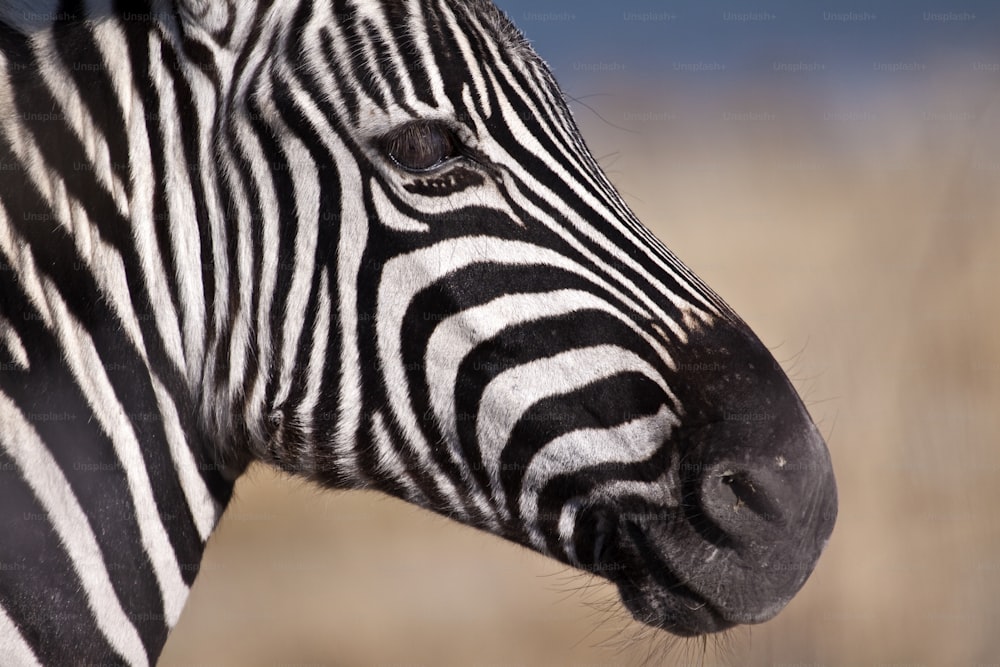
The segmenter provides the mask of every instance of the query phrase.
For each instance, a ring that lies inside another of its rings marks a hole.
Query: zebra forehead
[[[530,61],[538,61],[537,56],[521,30],[490,0],[443,0],[450,6],[458,10],[464,11],[478,18],[482,24],[489,28],[494,35],[499,38],[499,43],[509,49],[514,53]]]
[[[324,80],[350,84],[356,99],[347,99],[334,90],[327,90],[336,105],[353,117],[349,123],[374,137],[416,117],[458,121],[474,128],[478,119],[495,115],[495,101],[490,91],[501,81],[517,81],[554,105],[546,105],[545,112],[557,115],[569,111],[561,103],[564,97],[550,70],[505,13],[487,0],[411,0],[390,3],[380,0],[331,0],[313,8],[308,31],[316,31],[319,40],[304,39],[294,25],[300,18],[284,7],[270,9],[269,31],[291,41],[290,60],[282,59],[274,64],[315,72],[323,80],[328,71],[336,71],[336,78]],[[548,114],[528,113],[528,117],[540,121]],[[264,50],[267,40],[260,40],[257,48]]]
[[[384,16],[390,20],[398,20],[404,17],[422,14],[427,22],[418,28],[422,33],[429,29],[449,29],[442,8],[456,16],[462,16],[473,21],[486,30],[496,46],[526,63],[540,66],[542,62],[530,45],[522,31],[511,21],[509,17],[490,0],[397,0],[393,2],[382,0],[347,0],[348,12],[335,12],[335,16],[353,18],[357,15],[371,14]]]

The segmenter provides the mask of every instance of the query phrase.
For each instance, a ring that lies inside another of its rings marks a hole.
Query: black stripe
[[[567,555],[560,541],[559,520],[563,507],[572,499],[586,496],[598,486],[617,481],[632,481],[646,483],[656,480],[670,469],[674,448],[666,442],[646,459],[628,464],[615,463],[595,465],[570,473],[554,476],[544,486],[538,497],[538,526],[546,541],[547,551],[566,562]],[[633,499],[626,503],[623,498],[619,512],[627,512],[637,501]],[[662,508],[651,508],[639,505],[647,513],[663,513]]]
[[[132,497],[121,465],[112,443],[94,418],[89,404],[64,361],[60,345],[42,321],[42,316],[13,281],[6,281],[0,294],[0,313],[17,326],[19,336],[26,349],[30,366],[28,372],[4,373],[0,378],[0,385],[37,432],[70,484],[97,540],[113,586],[125,612],[133,620],[146,647],[160,647],[165,639],[167,630],[157,581],[147,554],[143,548]],[[17,544],[20,534],[17,539],[3,541]]]
[[[625,249],[636,246],[667,263],[687,284],[672,280],[644,254],[633,253],[632,257],[670,291],[682,299],[689,300],[686,295],[701,295],[724,313],[731,312],[730,308],[683,264],[631,214],[606,178],[602,176],[598,166],[580,139],[578,151],[560,144],[539,132],[532,134],[542,146],[546,155],[555,158],[562,155],[572,159],[562,162],[569,172],[578,171],[580,166],[591,167],[585,171],[591,174],[592,180],[588,185],[597,189],[596,195],[603,194],[603,202],[616,216],[616,220],[591,220],[591,224],[603,234],[614,247]],[[511,152],[541,182],[548,183],[555,190],[559,200],[570,206],[584,219],[593,219],[593,213],[577,194],[563,183],[544,161],[525,150]],[[499,94],[509,100],[520,118],[535,117],[505,79],[500,79],[501,92],[486,84],[495,103]],[[503,122],[490,124],[491,131],[508,150],[521,145]],[[532,97],[535,88],[513,67],[514,77],[539,109],[549,110],[542,101]],[[647,285],[643,288],[655,301],[663,301],[655,286],[629,269],[628,274],[634,283]],[[608,254],[578,233],[577,237],[605,260],[610,258]],[[572,117],[563,107],[563,113],[555,113],[554,117]],[[580,137],[578,130],[573,126],[571,136]],[[532,193],[532,188],[525,188],[525,193]]]
[[[110,308],[64,227],[55,221],[55,216],[32,186],[14,185],[9,174],[5,173],[0,176],[0,192],[12,192],[15,186],[21,189],[23,206],[13,210],[38,211],[43,224],[30,220],[11,220],[29,244],[39,267],[53,279],[64,298],[68,309],[91,335],[98,354],[105,364],[116,393],[126,410],[135,415],[159,415],[148,373],[141,372],[146,364],[125,337],[117,314]],[[162,485],[154,486],[159,512],[182,563],[198,561],[201,547],[189,545],[188,530],[192,520],[175,474],[161,425],[155,428],[149,422],[137,423],[132,419],[137,432],[155,440],[143,448],[146,464],[168,473]],[[186,386],[179,370],[168,361],[153,320],[151,309],[138,308],[138,315],[151,366],[159,371],[165,385],[175,398],[182,412],[188,408]],[[119,218],[118,225],[108,225],[122,253],[131,294],[139,296],[143,303],[149,304],[149,298],[130,239],[120,238],[128,231],[128,222]],[[108,201],[98,198],[88,212],[91,220],[99,225],[102,212],[109,215],[115,209]],[[123,372],[111,372],[120,365]]]
[[[550,144],[546,146],[546,154],[554,157],[563,156],[567,159],[564,163],[568,171],[588,176],[590,180],[586,184],[594,194],[603,194],[609,205],[620,200],[587,149],[561,94],[557,84],[543,64],[536,59],[526,67],[533,77],[525,72],[525,63],[516,60],[510,50],[497,49],[500,62],[494,62],[489,48],[498,42],[495,33],[487,34],[486,27],[474,17],[459,14],[458,21],[481,61],[493,65],[500,86],[507,86],[502,95],[518,109],[518,116],[530,127],[532,123],[539,125],[539,131],[532,133],[536,139],[544,139]],[[549,139],[541,128],[547,126],[553,130],[554,138]],[[502,64],[513,80],[501,75],[498,70]],[[559,137],[555,129],[561,127],[565,131],[566,137]],[[520,87],[522,92],[515,92],[513,88],[515,83]],[[484,76],[487,86],[492,86],[492,82]],[[530,111],[532,105],[536,111]]]
[[[423,64],[421,53],[416,44],[416,35],[426,31],[422,25],[415,30],[411,24],[423,20],[418,16],[410,15],[408,7],[403,3],[387,3],[384,8],[388,25],[392,33],[392,38],[407,68],[406,75],[409,79],[414,93],[419,101],[435,109],[438,105],[438,101],[432,95],[431,80],[430,75]]]
[[[424,366],[428,342],[437,327],[451,316],[506,295],[535,293],[568,289],[600,294],[600,290],[579,276],[563,271],[553,271],[549,267],[511,266],[482,263],[461,269],[417,294],[408,306],[402,325],[405,334],[402,350],[413,413],[419,416],[428,442],[441,442],[444,437],[431,415],[430,388]],[[480,488],[490,497],[490,484],[477,446],[464,451],[464,460],[457,463],[468,470]],[[462,475],[443,449],[433,449],[437,463],[454,479],[461,480]],[[500,361],[494,359],[482,366],[472,365],[473,376],[485,376],[481,371],[499,368]],[[523,350],[511,348],[503,351],[509,356]],[[602,294],[603,300],[613,303],[608,294]],[[462,413],[463,420],[467,421],[473,415]],[[456,389],[456,397],[463,392]]]
[[[367,42],[371,44],[375,54],[374,62],[378,70],[378,76],[380,81],[385,84],[393,98],[394,105],[404,110],[412,116],[418,115],[408,102],[409,97],[404,91],[401,77],[404,73],[397,69],[391,54],[391,50],[372,21],[364,20],[362,26]]]
[[[233,326],[244,306],[241,290],[242,281],[237,259],[239,255],[239,231],[236,224],[227,229],[225,254],[228,262],[227,284],[228,308],[225,319],[225,323],[217,334],[217,339],[214,346],[217,355],[212,380],[212,386],[215,390],[223,391],[227,388],[230,365],[230,353],[233,343]],[[218,179],[217,184],[222,211],[230,211],[232,218],[236,217],[238,202],[245,201],[244,193],[249,189],[243,186],[244,173],[238,169],[228,170]],[[239,166],[239,160],[234,147],[229,146],[227,137],[218,141],[215,147],[216,159],[220,164],[225,164],[230,155]],[[218,425],[224,428],[230,425]]]
[[[632,252],[630,257],[648,272],[649,277],[645,277],[613,255],[611,250],[605,249],[566,220],[566,210],[573,210],[607,240],[612,249],[646,248],[647,244],[638,239],[616,220],[595,219],[594,212],[573,189],[552,171],[548,163],[526,150],[518,150],[520,143],[503,123],[493,123],[490,128],[494,138],[508,149],[515,160],[539,182],[546,183],[556,196],[554,201],[537,193],[530,183],[519,182],[522,195],[570,234],[596,258],[584,261],[585,265],[595,265],[595,270],[602,266],[612,266],[622,274],[622,278],[614,278],[610,273],[602,272],[609,281],[616,282],[626,293],[639,290],[669,314],[676,309],[660,294],[663,288],[682,299],[693,289],[677,281],[653,263],[644,252]],[[548,144],[545,151],[557,151],[559,147]],[[548,143],[542,136],[537,138],[544,145]],[[510,178],[520,180],[515,174],[509,174]]]
[[[84,21],[86,13],[82,0],[62,0],[52,28],[53,41],[64,67],[80,92],[79,96],[107,144],[112,170],[124,185],[130,197],[132,193],[128,139],[123,130],[126,126],[123,111],[110,76],[110,66],[105,60],[90,29],[90,24]],[[89,161],[81,160],[78,168],[91,168]]]
[[[186,63],[193,69],[198,71],[210,79],[216,91],[222,92],[223,87],[220,73],[211,49],[201,42],[190,37],[185,31],[182,36],[181,47]],[[181,26],[187,28],[184,22],[178,15],[177,20]],[[175,8],[177,3],[173,3]]]
[[[404,437],[402,428],[397,422],[391,411],[386,411],[386,427],[407,475],[426,498],[429,507],[444,513],[454,510],[439,488],[432,470],[426,470],[408,438]],[[384,243],[377,228],[372,228],[360,265],[371,269],[373,274],[367,275],[362,271],[357,287],[357,305],[359,314],[377,314],[379,286],[382,281],[381,273],[388,255],[394,255],[400,248],[389,243]],[[385,392],[383,374],[376,364],[364,364],[360,367],[361,381],[361,395],[365,403],[362,414],[372,414],[390,404]],[[360,359],[379,360],[378,341],[378,324],[374,317],[359,317],[357,324],[357,340]],[[396,484],[390,480],[382,480],[376,451],[373,446],[372,451],[358,450],[359,463],[365,472],[380,488],[383,481]]]
[[[325,360],[320,384],[321,390],[311,422],[314,429],[314,440],[324,446],[317,448],[317,459],[316,464],[317,470],[322,470],[323,481],[337,487],[347,486],[351,481],[351,476],[344,469],[344,463],[333,454],[336,450],[332,445],[337,442],[341,420],[339,409],[339,392],[343,373],[341,366],[342,337],[346,332],[342,333],[340,307],[338,300],[338,278],[333,259],[336,247],[337,230],[323,225],[320,232],[320,243],[317,249],[317,267],[328,266],[327,287],[331,302],[330,323],[330,340],[312,342],[317,345],[326,345]],[[317,284],[315,293],[320,295],[320,288]],[[367,429],[359,428],[361,432]]]
[[[165,115],[158,92],[152,82],[149,67],[149,27],[135,21],[125,21],[122,26],[125,31],[132,65],[132,84],[143,101],[151,161],[149,168],[152,173],[153,193],[153,225],[158,253],[163,267],[173,310],[180,318],[180,328],[184,330],[184,311],[181,307],[178,280],[175,270],[178,255],[173,243],[167,193],[166,154],[161,129],[157,120]],[[144,6],[138,16],[149,15],[149,8]]]
[[[170,42],[161,42],[160,52],[164,70],[171,75],[176,110],[164,109],[157,104],[158,114],[147,114],[147,131],[150,135],[159,137],[161,119],[176,117],[176,122],[180,124],[180,133],[184,155],[184,160],[195,208],[193,214],[198,224],[201,266],[200,275],[206,312],[206,340],[213,340],[215,335],[214,307],[216,295],[214,258],[216,253],[212,239],[209,211],[209,206],[216,202],[209,202],[203,183],[202,131],[196,109],[196,103],[190,83],[184,76],[184,67]],[[148,96],[143,93],[143,99],[158,101],[158,93],[149,78],[148,57],[148,33],[142,29],[129,33],[130,49],[134,46],[133,61],[143,63],[144,79],[136,78],[136,85],[141,90],[148,90]],[[216,100],[221,96],[216,89]],[[158,184],[158,190],[163,189],[163,184]]]
[[[385,477],[377,457],[377,449],[372,439],[370,418],[377,411],[385,408],[387,401],[378,368],[362,366],[360,379],[361,421],[354,436],[357,465],[376,487],[391,495],[416,502],[401,482]],[[361,267],[372,267],[372,274],[361,274],[362,281],[356,285],[358,322],[355,332],[361,359],[377,359],[377,335],[374,315],[380,278],[378,269],[398,248],[395,242],[379,237],[380,228],[371,227],[361,262]],[[358,196],[358,192],[343,192],[335,168],[336,160],[322,151],[313,155],[320,164],[330,163],[331,168],[322,179],[321,217],[318,259],[329,267],[329,282],[331,298],[336,308],[339,295],[339,277],[336,262],[344,198]],[[368,156],[357,144],[357,139],[350,130],[337,122],[341,112],[309,73],[301,70],[295,73],[322,113],[331,123],[327,130],[335,134],[363,173],[371,168]],[[448,511],[450,506],[444,499],[431,472],[423,469],[398,425],[388,414],[386,428],[409,477],[433,507]],[[339,340],[333,340],[328,350],[323,382],[330,392],[329,405],[338,403],[341,369]],[[350,482],[341,465],[331,457],[320,463],[332,471],[321,480],[330,485],[338,485],[341,481]],[[323,419],[318,422],[326,424],[317,435],[318,440],[324,433],[330,443],[340,435],[335,423]],[[303,134],[311,139],[305,143],[319,151],[324,142],[319,141],[313,128]],[[341,317],[335,309],[331,318],[331,329],[341,327]],[[306,119],[293,123],[294,114],[289,114],[285,121],[298,125],[300,130],[307,125]],[[371,206],[370,185],[361,196]],[[375,220],[374,211],[370,208],[369,220]],[[349,337],[353,333],[345,331],[342,336]]]
[[[288,155],[278,137],[284,128],[269,127],[262,117],[257,121],[260,110],[255,97],[250,106],[254,126],[262,151],[262,156],[270,166],[270,174],[277,210],[277,219],[269,222],[277,227],[279,247],[267,249],[268,254],[277,257],[275,281],[267,321],[271,326],[271,356],[265,394],[265,406],[269,409],[274,406],[275,397],[279,387],[286,331],[283,325],[287,315],[288,298],[295,274],[296,242],[300,227],[295,184],[292,179],[291,161],[300,159],[297,155]],[[293,104],[287,85],[271,70],[268,74],[272,88],[272,101],[278,109]],[[260,227],[268,225],[266,220]],[[311,221],[305,221],[305,225],[309,225]]]
[[[251,276],[260,276],[262,244],[260,231],[263,219],[259,195],[253,179],[250,160],[238,148],[232,128],[221,119],[220,137],[214,147],[219,152],[229,151],[234,165],[235,183],[224,177],[219,179],[219,188],[223,211],[232,216],[239,210],[238,202],[245,202],[248,209],[248,221],[256,223],[251,231],[252,263]],[[233,324],[247,306],[242,301],[240,289],[246,277],[240,274],[238,229],[233,225],[227,230],[228,234],[226,251],[229,265],[229,302],[228,323],[218,335],[219,340],[215,347],[219,354],[213,375],[215,387],[228,387],[229,353],[232,344]],[[247,78],[252,82],[260,76],[262,64],[249,58],[262,36],[263,17],[272,3],[268,0],[257,5],[257,16],[233,70],[233,81]],[[233,423],[220,425],[226,432],[227,443],[219,443],[225,455],[232,455],[244,448],[250,440],[249,428],[243,419],[237,417],[242,414],[242,406],[235,406]],[[246,397],[259,368],[259,356],[256,352],[255,325],[251,323],[247,341],[239,341],[251,353],[246,356],[247,366],[238,392],[241,397]],[[235,98],[236,86],[229,88],[224,105],[234,113],[242,113],[246,111],[259,120],[259,115],[247,109],[248,104]],[[250,313],[257,314],[259,306],[259,290],[254,282],[250,280]],[[220,155],[220,161],[226,164],[228,155]],[[239,460],[235,465],[246,465],[246,460]]]
[[[256,72],[262,66],[258,59],[251,58],[256,52],[259,41],[265,36],[262,30],[266,23],[264,19],[274,0],[260,0],[256,5],[256,14],[249,34],[243,41],[232,75],[232,81],[240,81],[247,77],[247,71]],[[228,107],[233,109],[235,102],[236,86],[228,86]],[[217,88],[221,90],[221,85]]]
[[[636,353],[654,368],[663,370],[663,363],[646,343],[617,319],[601,311],[580,311],[561,316],[545,318],[509,327],[490,340],[481,343],[466,356],[459,369],[455,390],[455,411],[459,418],[457,423],[459,439],[464,453],[474,470],[484,464],[477,436],[477,418],[483,394],[489,384],[499,375],[509,369],[574,349],[610,344],[620,346]]]
[[[37,78],[37,71],[34,67],[34,61],[28,39],[24,34],[0,19],[0,50],[4,55],[7,61],[7,70],[12,86],[20,86]]]
[[[175,394],[185,390],[186,384],[183,374],[166,353],[164,343],[154,322],[152,300],[143,278],[142,266],[131,236],[131,223],[120,214],[110,194],[97,182],[92,172],[68,170],[61,173],[67,192],[81,203],[100,238],[119,251],[124,267],[124,273],[151,367],[155,368],[167,387]],[[67,261],[81,262],[64,227],[55,222],[55,216],[32,185],[26,188],[23,182],[15,184],[9,182],[0,191],[11,193],[22,190],[30,194],[22,206],[13,205],[10,209],[34,213],[50,224],[26,224],[26,220],[11,220],[32,246],[35,254],[48,259],[39,263],[41,270],[49,274],[63,293],[74,294],[80,271],[72,270]],[[16,89],[15,95],[16,102],[26,121],[24,125],[33,135],[39,150],[47,164],[58,165],[87,162],[85,152],[78,138],[62,123],[38,114],[36,110],[59,108],[48,91],[40,87],[32,89]],[[79,298],[67,298],[69,307],[91,332],[109,320],[95,319],[89,301]],[[49,246],[54,244],[62,248],[61,253]]]
[[[245,349],[251,352],[244,357],[246,364],[239,391],[239,396],[248,397],[256,380],[261,362],[260,351],[257,335],[257,316],[259,312],[261,295],[260,278],[263,274],[263,258],[264,248],[263,231],[265,224],[276,224],[264,216],[262,197],[253,173],[253,164],[259,153],[249,155],[243,152],[247,148],[237,143],[234,131],[228,142],[236,168],[234,172],[238,175],[240,192],[234,194],[244,202],[247,209],[246,220],[250,226],[249,237],[241,239],[245,245],[249,240],[251,259],[250,276],[243,276],[238,258],[239,229],[231,229],[230,272],[232,293],[235,298],[231,303],[239,303],[239,295],[242,283],[250,283],[249,304],[240,304],[242,309],[247,309],[242,315],[231,306],[228,334],[239,316],[251,318]],[[266,130],[262,120],[262,113],[254,97],[246,100],[246,111],[255,130],[254,136],[259,139]],[[274,164],[275,156],[259,156],[269,164]],[[238,204],[234,201],[229,210],[238,211]],[[229,347],[220,345],[219,349],[226,353]],[[253,75],[254,80],[260,76],[259,68]],[[236,408],[234,413],[239,414],[243,411]],[[224,362],[228,371],[228,357]]]
[[[360,116],[360,103],[358,97],[347,80],[347,75],[342,67],[333,45],[333,37],[329,29],[323,28],[320,34],[320,43],[326,64],[335,80],[337,90],[344,100],[349,114],[350,122],[354,127],[358,124]]]
[[[309,152],[311,160],[318,172],[320,195],[318,205],[317,236],[312,287],[303,337],[300,341],[292,390],[288,399],[289,407],[298,405],[307,391],[309,357],[314,345],[327,346],[324,374],[321,384],[325,391],[321,396],[311,419],[314,430],[313,438],[317,446],[328,445],[336,436],[336,426],[340,419],[337,393],[340,381],[340,348],[336,335],[341,319],[336,282],[337,278],[336,256],[340,234],[340,180],[335,159],[325,148],[323,139],[300,107],[293,103],[294,98],[287,83],[275,77],[275,98],[282,121],[290,132],[299,139]],[[314,331],[318,316],[321,270],[327,267],[331,301],[330,324],[331,340],[316,340]],[[314,96],[318,90],[318,85],[305,70],[297,70],[298,82]],[[336,484],[342,480],[339,463],[323,473],[327,484]]]
[[[559,91],[551,76],[530,82],[515,63],[507,60],[506,65],[524,93],[517,93],[506,79],[498,78],[499,91],[484,77],[492,109],[497,110],[501,96],[513,105],[516,114],[528,123],[559,125],[564,122],[572,143],[567,145],[540,132],[532,133],[544,148],[546,155],[555,158],[565,156],[563,163],[569,172],[579,171],[582,166],[591,179],[587,184],[592,192],[603,199],[608,209],[632,224],[615,225],[610,221],[593,221],[594,225],[618,248],[633,247],[637,244],[664,259],[686,278],[691,278],[690,271],[682,268],[679,262],[631,216],[583,144],[571,116],[560,97],[544,99],[537,97],[537,91]],[[541,182],[564,185],[559,177],[551,171],[545,162],[524,150],[517,150],[520,144],[498,114],[489,123],[491,133]],[[442,43],[435,50],[440,69],[445,72],[455,70],[458,75],[445,77],[450,99],[461,99],[461,87],[468,81],[463,73],[476,64],[456,60],[461,52],[450,34],[443,31],[438,37]],[[497,41],[484,33],[482,26],[460,13],[458,19],[475,52],[484,63],[493,58],[488,52],[487,43]],[[593,218],[593,211],[568,187],[556,188],[557,197],[578,212],[584,219]],[[604,260],[611,257],[578,232],[576,237]],[[635,256],[636,260],[645,265],[652,274],[664,279],[665,274],[643,257]],[[680,297],[701,285],[695,279],[693,288],[672,284],[669,288]],[[539,119],[526,102],[531,101],[535,108],[546,115]],[[628,227],[643,230],[638,235],[624,233]],[[654,292],[657,302],[663,299]],[[539,64],[543,76],[545,67]]]
[[[571,392],[546,398],[534,405],[521,416],[500,456],[499,470],[511,515],[521,520],[519,502],[525,474],[534,457],[547,444],[558,437],[579,429],[610,429],[640,418],[656,414],[659,409],[670,401],[659,386],[646,376],[636,373],[622,373],[608,377]],[[620,464],[615,463],[605,466],[611,470]],[[609,448],[616,445],[612,442],[607,442]]]
[[[125,21],[125,32],[133,69],[133,82],[146,106],[146,131],[152,142],[151,151],[154,157],[154,167],[160,175],[155,178],[156,196],[156,221],[158,236],[167,238],[166,247],[170,254],[164,262],[170,284],[174,285],[174,254],[167,230],[170,220],[166,203],[166,184],[158,164],[162,162],[163,154],[160,120],[174,118],[183,126],[180,130],[191,191],[195,206],[194,214],[198,223],[201,257],[200,276],[202,280],[205,308],[206,340],[214,340],[215,331],[214,305],[216,293],[215,284],[214,253],[208,210],[209,205],[200,170],[202,145],[193,92],[187,80],[182,74],[182,65],[171,43],[161,40],[160,51],[164,70],[170,74],[177,108],[173,110],[163,108],[149,68],[149,32],[155,25],[137,20]],[[224,508],[232,494],[232,483],[224,478],[216,461],[213,444],[205,441],[198,425],[199,418],[193,409],[182,409],[177,414],[199,472],[213,497]],[[117,0],[117,11],[134,11],[126,0]],[[173,289],[174,304],[183,324],[184,313]],[[193,578],[195,569],[189,565],[184,571]],[[186,394],[178,396],[175,391],[175,399],[185,398]],[[141,16],[150,15],[144,11]]]
[[[353,86],[358,88],[377,106],[384,111],[388,111],[389,105],[377,83],[379,79],[377,74],[372,68],[367,58],[366,40],[361,36],[364,29],[363,20],[359,22],[355,12],[342,0],[335,0],[335,11],[341,20],[338,26],[345,37],[347,53],[351,68]],[[377,44],[372,44],[373,49],[377,49]]]
[[[116,653],[99,630],[69,556],[51,525],[45,512],[4,447],[0,446],[0,525],[0,534],[5,536],[0,542],[0,601],[41,664],[54,665],[76,664],[83,658],[90,662],[104,661],[117,664],[124,661],[124,657]]]

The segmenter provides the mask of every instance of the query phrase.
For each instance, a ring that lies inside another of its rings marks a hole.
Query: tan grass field
[[[630,112],[653,111],[652,120],[626,123],[640,134],[621,133],[578,110],[587,137],[602,160],[640,217],[748,321],[788,370],[830,445],[841,496],[839,520],[827,552],[803,590],[775,620],[704,642],[681,642],[634,625],[616,605],[612,587],[504,542],[375,494],[323,492],[258,467],[243,482],[209,549],[189,604],[163,656],[161,665],[509,666],[674,664],[735,665],[940,665],[969,667],[1000,664],[1000,74],[880,87],[846,114],[830,100],[783,89],[738,91],[707,110],[679,104],[686,92],[673,90],[669,98],[605,98],[599,109],[609,120],[635,118]],[[766,112],[761,120],[740,120],[742,112]]]

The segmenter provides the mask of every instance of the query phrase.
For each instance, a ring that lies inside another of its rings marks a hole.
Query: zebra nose
[[[700,489],[700,505],[706,519],[710,521],[729,538],[741,542],[759,537],[768,528],[781,528],[787,524],[787,516],[793,505],[795,490],[771,470],[761,467],[723,462],[713,466],[701,480]]]
[[[830,533],[836,510],[836,487],[825,443],[813,426],[805,429],[778,429],[768,432],[764,440],[769,446],[758,443],[756,451],[736,448],[702,466],[693,486],[697,516],[692,516],[693,522],[712,525],[738,548],[753,547],[752,552],[768,543],[799,545],[804,541],[823,542]]]

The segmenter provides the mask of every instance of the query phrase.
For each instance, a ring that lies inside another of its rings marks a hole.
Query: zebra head
[[[488,2],[451,0],[282,2],[245,15],[206,3],[187,9],[185,29],[191,42],[240,45],[214,55],[233,79],[213,144],[224,208],[231,212],[229,269],[254,280],[233,290],[230,326],[223,322],[209,348],[205,396],[231,396],[229,413],[207,410],[226,440],[225,458],[238,467],[257,457],[332,487],[379,489],[605,577],[618,585],[624,604],[640,621],[687,636],[771,619],[804,583],[832,531],[837,494],[829,454],[806,410],[770,353],[734,312],[639,223],[588,151],[552,75],[509,21]]]
[[[591,157],[548,70],[502,14],[485,0],[170,0],[127,3],[0,0],[0,561],[0,664],[146,664],[156,658],[181,612],[211,532],[239,474],[256,458],[334,488],[376,488],[614,581],[626,606],[640,621],[685,636],[768,620],[803,586],[833,528],[837,497],[828,450],[783,372],[748,327],[638,222]]]
[[[260,213],[258,287],[273,317],[272,351],[258,338],[257,357],[275,362],[258,370],[245,395],[263,406],[247,428],[254,455],[333,487],[375,487],[610,579],[638,620],[685,636],[772,618],[804,583],[832,531],[837,496],[828,451],[794,390],[769,352],[744,323],[637,221],[587,150],[553,77],[517,31],[488,1],[301,2],[294,10],[272,7],[259,24],[228,16],[223,28],[234,40],[243,34],[244,64],[235,63],[233,94],[216,145],[231,209],[249,208]],[[217,378],[232,357],[218,353]],[[253,162],[259,153],[268,157],[270,170]],[[264,48],[275,58],[247,57]]]

